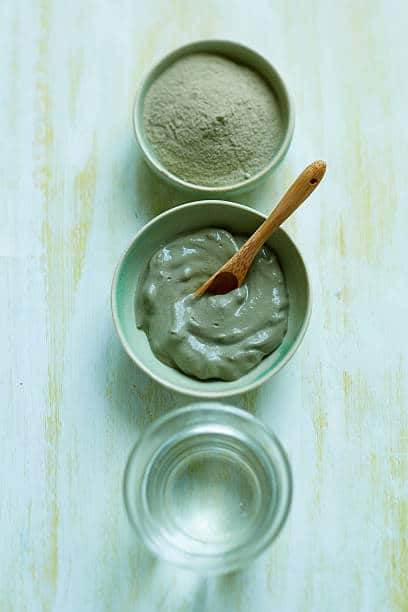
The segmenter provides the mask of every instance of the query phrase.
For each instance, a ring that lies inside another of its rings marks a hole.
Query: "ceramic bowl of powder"
[[[136,139],[149,166],[161,177],[172,185],[194,193],[216,196],[236,194],[252,189],[265,179],[282,160],[291,142],[294,126],[294,111],[286,86],[276,69],[261,55],[249,48],[235,42],[218,40],[205,40],[189,44],[170,53],[151,69],[141,84],[134,105],[133,120]]]
[[[288,293],[289,307],[288,327],[282,343],[247,373],[234,380],[222,380],[216,379],[200,380],[162,362],[153,351],[145,331],[137,326],[135,308],[135,297],[149,261],[160,248],[177,238],[211,226],[224,229],[234,235],[248,235],[253,233],[265,219],[265,215],[251,208],[228,201],[216,200],[205,200],[180,205],[157,216],[144,226],[134,238],[118,264],[113,281],[111,299],[114,323],[122,345],[132,361],[154,380],[174,391],[196,397],[219,399],[243,393],[256,388],[277,373],[292,357],[300,345],[307,328],[311,312],[311,296],[308,276],[304,261],[295,244],[284,230],[278,229],[266,243],[277,256],[283,273]],[[165,309],[170,305],[158,301],[158,307]]]

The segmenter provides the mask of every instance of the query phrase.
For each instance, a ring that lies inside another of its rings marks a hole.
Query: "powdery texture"
[[[213,54],[197,53],[181,58],[164,71],[150,87],[145,98],[143,116],[144,129],[156,156],[166,168],[179,177],[194,184],[206,186],[225,186],[244,180],[260,171],[271,159],[280,145],[282,134],[282,121],[278,103],[273,91],[257,73],[224,57]]]

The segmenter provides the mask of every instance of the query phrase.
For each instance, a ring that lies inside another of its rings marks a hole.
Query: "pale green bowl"
[[[294,109],[287,89],[279,73],[263,56],[251,49],[239,43],[225,40],[210,40],[194,42],[181,47],[168,54],[147,73],[140,86],[135,101],[133,113],[133,122],[136,139],[148,164],[159,176],[172,185],[196,194],[200,193],[205,196],[218,197],[241,193],[252,189],[262,182],[283,159],[289,147],[294,132]],[[169,171],[157,158],[145,134],[142,115],[146,93],[153,82],[167,67],[183,56],[199,52],[217,53],[256,70],[269,84],[277,97],[283,120],[283,134],[281,143],[273,158],[258,173],[243,181],[229,185],[212,187],[195,184],[186,181]]]
[[[255,388],[270,378],[286,364],[300,345],[306,330],[311,312],[311,301],[309,281],[304,262],[294,243],[282,229],[278,229],[267,243],[278,255],[286,280],[290,301],[288,330],[283,342],[278,349],[264,359],[246,375],[235,381],[202,381],[190,377],[158,360],[152,351],[145,333],[137,328],[135,320],[135,295],[140,275],[144,270],[151,256],[161,247],[181,234],[208,227],[220,227],[237,234],[251,234],[263,221],[265,216],[249,207],[226,201],[209,200],[185,204],[165,212],[153,219],[139,231],[121,258],[114,276],[111,295],[113,319],[120,339],[129,357],[145,372],[156,381],[177,392],[201,398],[222,398],[242,393]]]

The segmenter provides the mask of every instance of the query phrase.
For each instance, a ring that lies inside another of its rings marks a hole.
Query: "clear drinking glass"
[[[147,547],[158,556],[181,567],[205,574],[225,573],[241,568],[258,555],[277,537],[287,517],[291,502],[292,486],[291,472],[286,453],[277,439],[259,420],[241,409],[213,403],[199,403],[171,412],[151,424],[132,450],[125,470],[124,485],[125,504],[130,521]]]

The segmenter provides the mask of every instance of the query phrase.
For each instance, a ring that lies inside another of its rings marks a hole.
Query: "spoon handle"
[[[319,160],[312,163],[306,167],[288,189],[272,212],[252,236],[250,240],[256,250],[257,251],[280,225],[307,199],[320,183],[326,171],[326,165],[324,161]]]
[[[279,226],[301,205],[320,183],[326,171],[326,165],[324,161],[318,160],[307,166],[292,184],[272,212],[255,232],[233,256],[216,272],[195,291],[195,296],[199,297],[208,290],[214,293],[226,293],[242,285],[249,269],[257,253],[262,246]]]

